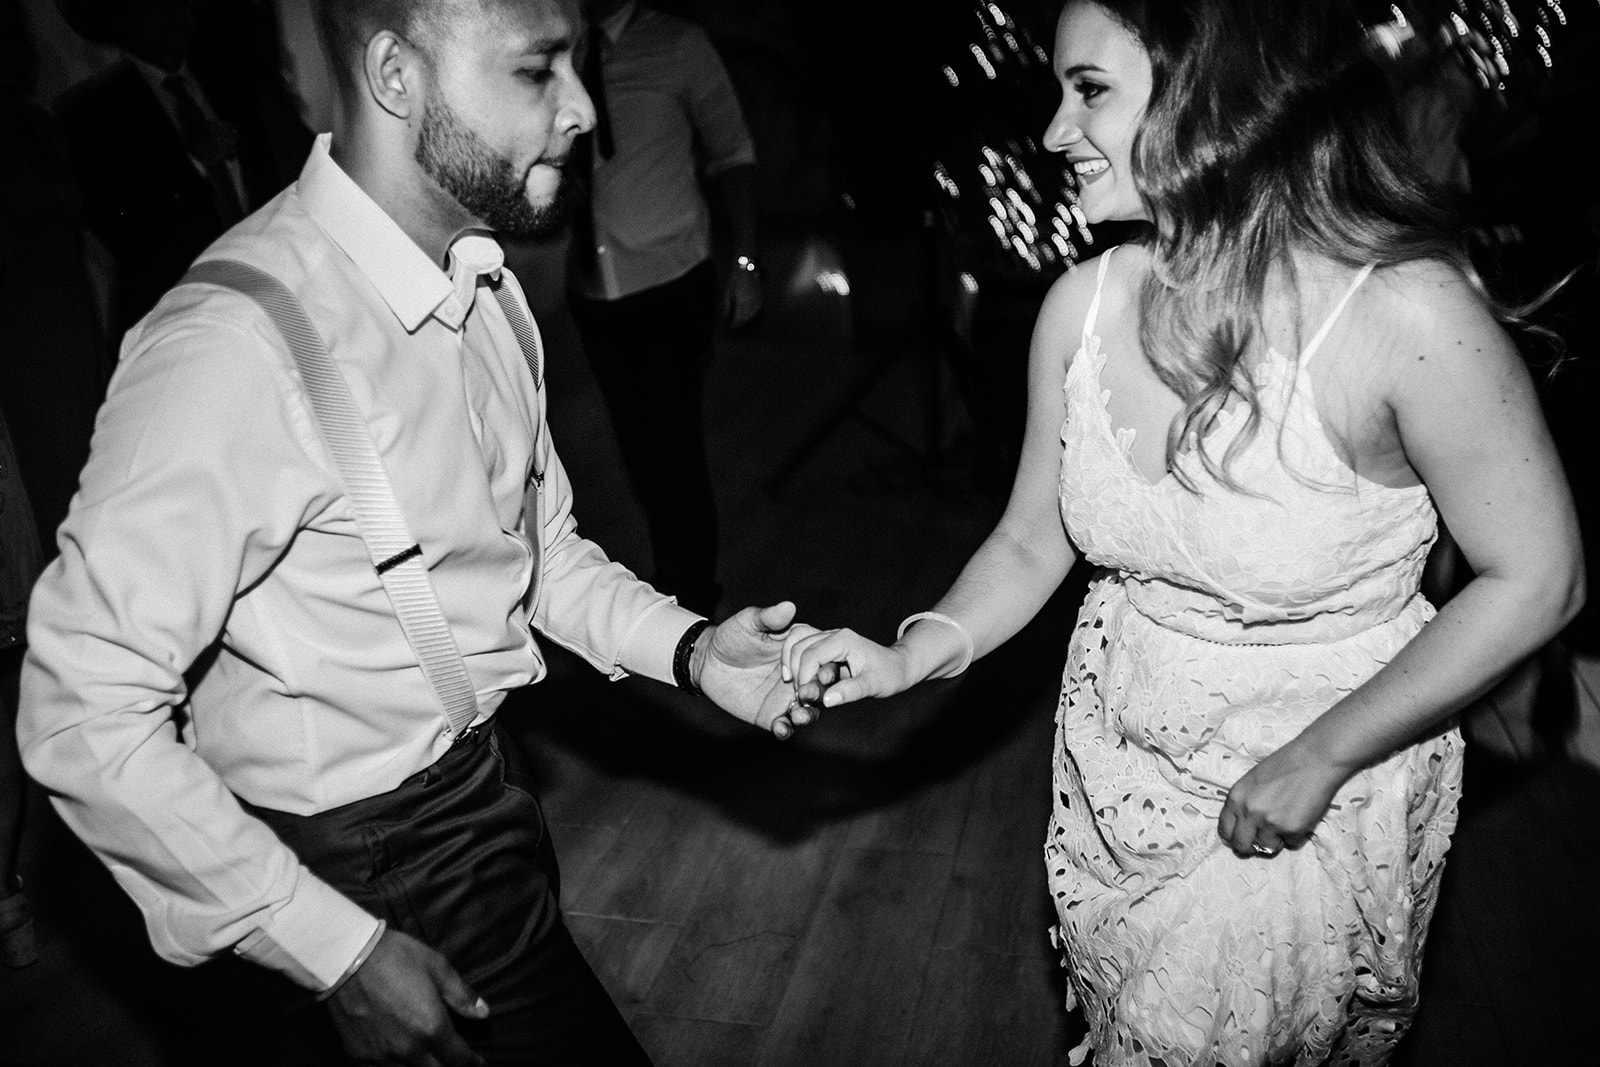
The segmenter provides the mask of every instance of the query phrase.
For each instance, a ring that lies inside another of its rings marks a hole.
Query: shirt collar
[[[452,244],[449,251],[450,275],[453,295],[436,309],[435,315],[453,329],[459,329],[473,305],[478,285],[484,276],[497,280],[504,263],[504,252],[499,243],[485,231],[470,231],[458,237]]]
[[[298,193],[310,216],[366,276],[407,332],[413,333],[431,316],[437,315],[446,325],[458,330],[470,307],[471,290],[464,305],[454,283],[371,197],[332,159],[329,150],[331,135],[319,135],[298,180]],[[451,246],[451,262],[480,264],[486,254],[479,242],[496,243],[484,234],[466,234]]]
[[[616,44],[637,8],[636,0],[630,0],[600,23],[600,27],[612,45]]]

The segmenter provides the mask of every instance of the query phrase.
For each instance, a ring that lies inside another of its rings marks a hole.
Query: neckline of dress
[[[1112,390],[1102,384],[1101,374],[1105,361],[1099,333],[1089,333],[1074,357],[1074,365],[1088,355],[1093,364],[1088,370],[1095,408],[1100,418],[1104,440],[1116,454],[1125,471],[1135,483],[1148,490],[1158,491],[1177,480],[1175,469],[1169,469],[1158,479],[1153,481],[1135,464],[1130,449],[1138,433],[1138,428],[1113,426],[1107,402]],[[1363,475],[1346,462],[1327,438],[1326,429],[1311,399],[1309,379],[1299,381],[1304,375],[1304,367],[1299,359],[1293,360],[1269,345],[1267,351],[1274,358],[1262,363],[1291,364],[1295,367],[1295,392],[1305,391],[1301,402],[1310,404],[1309,412],[1315,423],[1312,428],[1339,473],[1354,479],[1358,490],[1400,494],[1427,491],[1425,482],[1410,486],[1387,486]],[[1221,411],[1209,435],[1213,436],[1225,429],[1224,420],[1234,423],[1245,408],[1241,403]],[[1286,418],[1292,399],[1284,405]],[[1187,453],[1177,456],[1177,462],[1182,462]],[[1210,477],[1202,466],[1200,476]],[[1123,445],[1122,434],[1127,434],[1127,445]]]

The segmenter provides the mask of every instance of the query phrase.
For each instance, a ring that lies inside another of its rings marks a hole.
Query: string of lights
[[[1373,27],[1374,38],[1397,60],[1408,45],[1434,51],[1459,61],[1482,89],[1503,100],[1507,93],[1534,90],[1554,75],[1561,56],[1576,46],[1575,26],[1588,20],[1592,29],[1597,4],[1587,0],[1430,0],[1410,0],[1408,13],[1400,4],[1388,4],[1389,20]]]
[[[1079,207],[1075,180],[1055,156],[1042,150],[1036,139],[1059,93],[1046,48],[998,2],[980,0],[972,5],[960,43],[952,43],[941,71],[944,91],[976,132],[964,142],[943,146],[932,167],[932,178],[952,227],[968,233],[968,247],[992,270],[1047,275],[1068,269],[1092,255],[1095,239]],[[1576,62],[1574,26],[1587,18],[1591,29],[1600,10],[1599,0],[1402,0],[1374,12],[1373,39],[1397,57],[1411,41],[1463,64],[1484,91],[1503,99],[1508,93],[1534,90],[1564,62]],[[1031,133],[1022,128],[1000,129],[1006,117],[1034,122]]]
[[[1450,15],[1450,27],[1459,38],[1465,40],[1480,33],[1492,51],[1494,71],[1480,67],[1475,70],[1483,86],[1503,92],[1508,88],[1507,79],[1525,75],[1516,57],[1531,50],[1545,70],[1553,69],[1556,38],[1570,23],[1562,0],[1544,0],[1523,4],[1524,14],[1519,18],[1508,0],[1456,0],[1456,10]]]
[[[946,91],[957,98],[967,97],[988,105],[961,109],[978,116],[976,136],[967,143],[951,147],[933,164],[933,179],[954,223],[988,235],[974,242],[984,247],[968,250],[992,270],[1048,275],[1070,269],[1095,242],[1077,202],[1076,186],[1058,158],[1043,150],[1036,139],[1057,93],[1048,52],[1020,22],[996,2],[974,3],[965,46],[953,51],[942,71]],[[1035,133],[1017,127],[1026,120],[1035,123]],[[1012,129],[998,129],[1007,117],[1015,121]]]

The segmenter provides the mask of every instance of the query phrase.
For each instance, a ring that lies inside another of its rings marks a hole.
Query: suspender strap
[[[511,290],[517,284],[508,270],[502,269],[498,278],[491,287],[504,316],[510,325],[530,371],[536,389],[542,385],[541,355],[536,333],[523,307]]]
[[[532,377],[537,405],[537,394],[542,385],[541,353],[537,334],[524,308],[526,299],[514,277],[508,269],[502,269],[492,286],[495,297],[512,330]],[[536,561],[542,557],[542,514],[540,502],[544,479],[544,469],[538,452],[539,442],[538,413],[535,409],[533,431],[534,454],[530,479],[524,490],[523,530]],[[530,589],[528,602],[531,609],[536,603],[539,584],[542,578],[542,568],[536,565],[534,571],[534,587]]]
[[[276,278],[242,262],[212,259],[193,266],[181,281],[216,285],[237,291],[259,303],[287,342],[322,437],[331,454],[355,514],[357,526],[407,640],[455,733],[465,729],[477,718],[478,707],[473,686],[435,594],[421,548],[408,531],[364,419],[321,338],[292,292]],[[536,354],[530,357],[530,366],[536,366]]]

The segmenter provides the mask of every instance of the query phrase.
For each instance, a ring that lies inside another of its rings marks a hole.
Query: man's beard
[[[542,206],[529,202],[524,183],[510,161],[498,154],[435,96],[428,97],[414,157],[424,171],[467,210],[497,232],[513,238],[534,238],[547,236],[559,230],[567,214],[571,183],[563,177],[551,202]]]

